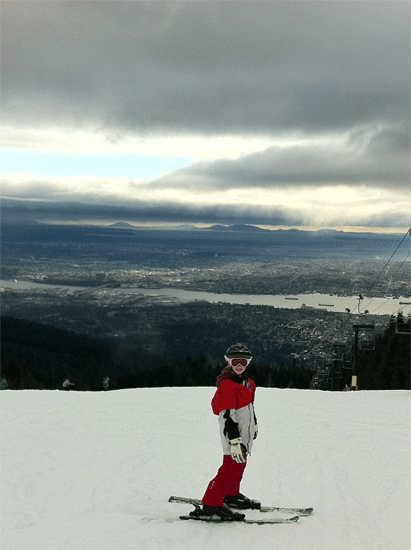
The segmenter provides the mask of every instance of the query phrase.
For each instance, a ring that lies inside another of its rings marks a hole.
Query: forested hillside
[[[211,361],[203,351],[197,356],[188,355],[182,360],[165,354],[159,355],[140,349],[122,348],[114,343],[82,336],[36,323],[3,317],[1,321],[1,375],[11,389],[61,389],[64,380],[69,379],[72,384],[70,388],[75,390],[98,391],[103,389],[103,378],[110,377],[109,389],[141,387],[181,386],[212,386],[225,363]],[[375,340],[375,350],[359,352],[357,367],[360,389],[410,389],[410,334],[397,332],[397,319],[393,318],[386,331]],[[294,359],[280,364],[259,362],[257,356],[249,368],[249,374],[258,386],[309,389],[313,374],[311,370],[301,365]],[[340,391],[350,384],[351,370],[347,370],[334,386],[334,390]],[[409,326],[409,318],[405,325]]]
[[[410,389],[410,370],[411,366],[410,351],[410,318],[404,319],[400,316],[396,318],[391,318],[390,323],[386,331],[375,339],[375,349],[371,351],[361,351],[358,358],[358,374],[360,382],[360,388],[367,390],[383,390]],[[399,326],[401,330],[397,330]]]

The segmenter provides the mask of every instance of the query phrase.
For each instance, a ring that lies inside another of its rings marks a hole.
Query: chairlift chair
[[[350,359],[346,358],[342,363],[342,368],[348,370],[352,369],[353,367],[353,363],[352,359]]]
[[[346,352],[347,347],[346,344],[338,343],[334,343],[333,346],[333,358],[337,360],[342,361]]]
[[[334,343],[333,346],[333,351],[337,353],[344,353],[346,350],[346,344],[339,344]]]
[[[334,363],[333,358],[325,358],[323,359],[323,363],[321,369],[321,370],[328,374],[330,372],[331,372],[334,366]]]
[[[360,350],[369,351],[374,350],[375,348],[374,331],[373,329],[364,329],[360,332],[359,336],[359,340],[358,345]]]
[[[359,342],[359,349],[365,351],[370,351],[375,349],[375,340],[366,338],[367,339],[361,339]]]
[[[401,318],[397,318],[396,323],[396,334],[411,334],[411,324],[410,319],[404,320],[406,319]]]

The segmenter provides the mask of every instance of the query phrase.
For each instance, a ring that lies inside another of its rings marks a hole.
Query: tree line
[[[143,387],[180,386],[212,386],[225,364],[223,359],[219,362],[211,360],[203,351],[196,356],[188,355],[184,358],[178,358],[165,354],[160,355],[141,349],[119,349],[115,344],[32,322],[2,316],[1,321],[1,378],[6,379],[9,389],[63,389],[63,382],[69,381],[65,389],[84,391],[99,391],[105,389],[119,389]],[[392,318],[386,331],[375,339],[375,350],[359,352],[357,370],[360,389],[369,390],[410,389],[410,334],[397,334],[398,319]],[[294,359],[277,363],[260,362],[255,358],[248,369],[248,373],[258,386],[268,387],[309,389],[314,372],[309,368],[300,364]],[[341,378],[335,382],[333,389],[339,391],[350,385],[351,371],[347,370]],[[404,324],[409,327],[409,318]],[[110,377],[108,385],[103,384]]]
[[[389,325],[383,333],[375,338],[375,349],[370,351],[360,351],[357,364],[358,377],[360,389],[369,390],[387,390],[410,389],[411,347],[410,318],[405,318],[400,314],[396,317],[391,317]]]
[[[410,331],[410,317],[404,317],[401,313],[395,317],[391,317],[389,324],[385,331],[374,338],[372,349],[359,350],[357,356],[357,367],[356,372],[358,380],[358,389],[363,390],[391,390],[410,389],[411,352]],[[315,374],[312,383],[313,388],[341,391],[350,387],[353,370],[353,348],[344,354],[343,362],[334,359],[334,367],[332,372],[325,372],[323,368]]]
[[[118,389],[141,387],[184,386],[211,386],[215,384],[217,376],[225,366],[223,358],[219,363],[211,359],[202,351],[196,356],[188,354],[184,359],[166,354],[159,355],[142,349],[124,349],[110,342],[80,335],[38,323],[6,317],[1,317],[1,377],[6,380],[9,389],[63,389],[63,383],[68,380],[66,389],[89,391],[97,391],[105,389],[103,383],[109,376],[109,389]],[[256,360],[248,367],[249,375],[258,386],[308,388],[312,374],[311,369],[299,366],[294,359],[289,363],[283,362],[279,364],[261,363]]]

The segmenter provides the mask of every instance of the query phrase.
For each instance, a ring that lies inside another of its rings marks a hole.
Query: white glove
[[[230,441],[230,448],[231,456],[234,461],[238,463],[245,463],[246,461],[244,454],[241,448],[241,440],[242,439],[238,438]]]

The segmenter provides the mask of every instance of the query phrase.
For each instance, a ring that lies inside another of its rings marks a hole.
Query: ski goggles
[[[230,367],[234,367],[239,366],[247,367],[250,363],[252,359],[252,358],[237,357],[229,358],[226,355],[225,358]]]

